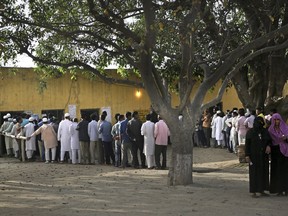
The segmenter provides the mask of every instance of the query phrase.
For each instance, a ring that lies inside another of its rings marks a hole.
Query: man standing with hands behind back
[[[167,160],[167,156],[166,156],[168,141],[168,136],[170,136],[170,131],[167,125],[162,119],[159,114],[158,116],[158,120],[159,120],[155,125],[154,133],[155,139],[155,157],[156,169],[166,169],[167,165],[166,166]],[[162,166],[160,163],[160,156],[162,153]]]

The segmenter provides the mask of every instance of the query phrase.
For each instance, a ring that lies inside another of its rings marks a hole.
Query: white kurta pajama
[[[18,158],[19,154],[18,156],[19,151],[19,147],[17,142],[15,138],[11,139],[13,138],[9,138],[12,140],[12,145],[14,152],[15,158]],[[14,124],[12,128],[11,133],[8,134],[13,134],[14,136],[16,129],[16,124]]]
[[[217,114],[214,114],[212,118],[211,125],[211,138],[215,139],[216,137],[216,131],[215,120],[217,116]]]
[[[69,130],[71,137],[71,142],[72,160],[72,164],[80,163],[81,161],[80,147],[79,134],[78,130],[76,130],[78,123],[74,122],[70,125]]]
[[[217,116],[214,121],[215,127],[215,138],[217,141],[218,146],[221,146],[223,143],[224,136],[222,132],[223,124],[223,122],[222,117],[218,116]]]
[[[66,119],[60,122],[57,135],[58,137],[58,141],[62,142],[61,143],[61,152],[60,161],[63,162],[64,160],[64,158],[65,152],[69,152],[69,156],[71,160],[72,157],[71,152],[71,136],[69,130],[69,128],[72,123],[70,120]]]
[[[148,168],[151,168],[155,166],[155,146],[154,127],[154,123],[150,121],[146,121],[146,122],[142,124],[141,131],[141,135],[145,136],[144,137],[144,144],[143,153],[145,154],[147,162]]]
[[[7,136],[5,136],[4,141],[5,139],[5,144],[7,155],[10,156],[13,154],[13,150],[12,152],[13,146],[11,140],[13,139]],[[9,128],[11,122],[5,121],[2,125],[0,129],[0,132],[3,132]]]
[[[34,136],[32,137],[28,140],[26,140],[26,154],[28,159],[31,159],[33,155],[33,152],[36,151],[36,137]],[[35,130],[34,124],[31,122],[30,122],[24,126],[24,134],[26,137],[30,137],[34,132]]]
[[[45,156],[46,162],[47,164],[50,160],[50,155],[49,153],[51,148],[52,158],[52,163],[55,159],[56,153],[56,148],[58,144],[56,134],[52,126],[47,124],[44,124],[34,132],[31,136],[32,137],[37,135],[41,133],[41,137],[44,143],[45,149]]]

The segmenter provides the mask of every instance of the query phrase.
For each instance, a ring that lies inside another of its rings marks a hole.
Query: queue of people
[[[269,122],[265,121],[264,115],[259,115],[254,121],[253,129],[249,130],[246,137],[246,159],[249,163],[249,171],[250,191],[253,197],[266,196],[270,195],[264,192],[268,191],[272,194],[276,194],[279,196],[288,196],[288,126],[279,113],[275,112],[270,114]]]
[[[247,113],[243,108],[233,108],[232,111],[228,110],[225,114],[215,106],[212,116],[207,109],[203,114],[196,128],[196,140],[194,135],[194,141],[198,147],[211,147],[227,149],[229,152],[237,154],[240,163],[249,163],[249,190],[253,197],[268,196],[271,194],[277,194],[279,196],[288,196],[288,126],[277,111],[275,109],[271,109],[268,115],[264,115],[263,109],[259,107]]]
[[[228,152],[237,154],[239,158],[239,163],[246,163],[245,156],[245,138],[248,130],[252,128],[255,117],[259,115],[265,119],[265,123],[270,118],[270,114],[266,116],[263,115],[263,111],[260,107],[255,110],[247,111],[243,108],[234,108],[225,112],[221,111],[218,107],[214,107],[211,115],[208,109],[204,111],[196,127],[196,132],[194,138],[194,144],[199,147],[203,147],[206,148],[211,147],[218,148],[227,149]],[[275,113],[275,110],[270,111]],[[264,125],[267,127],[267,124]]]
[[[92,114],[90,117],[83,115],[80,121],[76,118],[71,119],[69,113],[65,113],[63,120],[59,122],[54,118],[46,115],[42,115],[42,119],[38,120],[30,116],[18,117],[11,121],[11,116],[9,113],[3,117],[4,121],[0,129],[0,133],[5,135],[5,144],[7,155],[21,159],[19,139],[19,135],[26,137],[25,146],[26,157],[28,161],[33,161],[38,158],[48,164],[57,162],[61,163],[68,162],[74,164],[101,164],[112,165],[123,168],[127,167],[155,169],[167,169],[167,164],[166,153],[170,132],[168,127],[164,120],[159,116],[156,121],[153,114],[147,114],[145,123],[140,122],[138,111],[130,112],[126,112],[125,116],[122,114],[115,114],[116,123],[112,126],[111,122],[107,121],[107,114],[104,110],[99,119],[96,114]]]

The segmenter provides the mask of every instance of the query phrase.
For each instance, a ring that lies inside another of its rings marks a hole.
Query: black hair
[[[128,111],[128,113],[127,111],[125,115],[126,117],[127,118],[131,117],[131,112]]]
[[[147,114],[146,116],[146,120],[151,120],[151,114]]]

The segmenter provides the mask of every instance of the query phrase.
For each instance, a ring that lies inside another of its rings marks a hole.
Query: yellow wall
[[[80,76],[77,77],[77,81],[70,80],[70,74],[59,78],[54,78],[48,81],[46,90],[40,95],[38,88],[39,84],[38,78],[31,68],[21,68],[17,69],[16,75],[9,71],[9,68],[0,68],[0,79],[0,111],[31,111],[35,114],[41,114],[41,110],[64,109],[66,113],[68,110],[68,105],[76,105],[77,116],[80,117],[80,109],[93,109],[105,107],[111,107],[112,120],[115,113],[125,113],[126,111],[141,110],[149,110],[150,105],[150,101],[146,93],[142,88],[140,90],[142,94],[140,98],[136,97],[137,88],[123,85],[111,85],[99,80],[90,80]],[[230,109],[233,107],[241,107],[241,104],[236,95],[235,89],[233,87],[223,95],[223,109]],[[210,99],[217,94],[217,91],[207,93],[206,97],[206,101]]]
[[[64,109],[67,113],[68,109],[68,105],[76,105],[77,115],[79,118],[81,109],[95,109],[105,107],[111,107],[112,113],[112,120],[115,113],[119,112],[124,114],[126,111],[141,110],[149,110],[150,102],[145,91],[140,90],[142,94],[140,98],[136,97],[137,88],[123,85],[111,85],[98,80],[90,80],[83,77],[79,76],[76,81],[71,80],[70,75],[66,75],[60,78],[48,80],[47,89],[44,90],[42,94],[39,93],[38,86],[39,81],[32,69],[25,68],[17,69],[16,75],[11,72],[8,72],[8,68],[2,68],[0,76],[2,76],[0,83],[0,111],[31,111],[35,114],[41,114],[42,110]]]
[[[222,103],[223,107],[222,106],[224,113],[227,109],[231,110],[235,107],[240,108],[243,106],[238,97],[235,88],[232,86],[231,88],[227,89],[223,95],[222,99]],[[204,103],[205,103],[209,102],[215,98],[218,93],[218,89],[220,88],[221,82],[219,82],[215,85],[214,89],[209,90],[206,94],[204,99]],[[175,106],[179,105],[179,98],[173,97],[173,105]],[[192,95],[193,98],[193,95],[196,91],[199,84],[198,85],[196,84],[192,91],[191,95]]]

